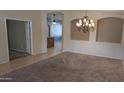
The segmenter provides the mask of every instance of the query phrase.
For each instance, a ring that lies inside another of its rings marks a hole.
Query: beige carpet
[[[4,75],[0,76],[0,81],[19,82],[117,82],[124,81],[124,75],[123,66],[123,62],[120,60],[108,58],[94,56],[79,54],[67,52],[65,52],[58,55],[42,61],[33,64],[19,69],[11,72]]]

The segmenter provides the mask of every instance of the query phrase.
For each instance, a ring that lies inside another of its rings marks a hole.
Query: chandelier
[[[79,31],[81,31],[85,32],[85,33],[90,31],[94,31],[94,25],[95,27],[93,20],[88,17],[87,15],[87,11],[85,11],[85,16],[84,17],[79,19],[77,23],[76,21],[76,25]]]

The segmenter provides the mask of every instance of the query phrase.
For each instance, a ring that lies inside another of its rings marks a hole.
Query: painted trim
[[[6,21],[9,20],[15,20],[19,21],[30,22],[30,29],[31,27],[30,32],[30,41],[31,45],[30,43],[31,47],[31,51],[30,49],[31,53],[29,54],[33,55],[33,40],[32,36],[33,38],[32,33],[32,20],[26,20],[22,18],[8,17],[4,17],[5,29],[7,35],[7,27],[6,23],[7,25]],[[9,51],[8,38],[8,34],[7,36],[7,44],[8,50],[9,62],[10,60]],[[2,63],[3,63],[3,62],[2,61]]]
[[[99,55],[101,54],[97,55],[99,54],[93,54],[85,52],[83,52],[76,50],[70,49],[66,49],[62,51],[64,52],[68,52],[77,53],[81,54],[94,56],[103,57],[115,59],[123,60],[123,58],[121,57],[117,58],[119,57],[111,56]]]

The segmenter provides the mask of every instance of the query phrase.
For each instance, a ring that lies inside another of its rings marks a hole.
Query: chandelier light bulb
[[[90,27],[93,25],[89,24],[89,28]]]
[[[86,22],[86,26],[88,26],[89,22],[87,20]]]
[[[83,22],[86,23],[86,18],[84,18]]]
[[[82,24],[82,20],[80,18],[79,23]]]
[[[79,27],[82,25],[78,23],[77,24],[76,22],[76,26]]]
[[[77,28],[79,25],[77,22],[76,24]]]
[[[90,23],[93,23],[93,21],[94,20],[90,19]]]
[[[96,24],[92,23],[92,27],[96,26],[94,25]]]

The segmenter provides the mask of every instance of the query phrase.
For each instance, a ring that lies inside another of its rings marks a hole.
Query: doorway
[[[12,19],[6,19],[6,26],[7,30],[8,42],[9,58],[11,60],[12,60],[23,57],[29,56],[31,53],[31,22],[29,21],[14,20]]]
[[[62,51],[62,29],[63,31],[62,27],[63,28],[62,24],[63,14],[61,13],[55,12],[57,13],[48,13],[47,17],[48,29],[47,44],[47,49],[48,53],[53,53],[53,52],[57,53]]]

